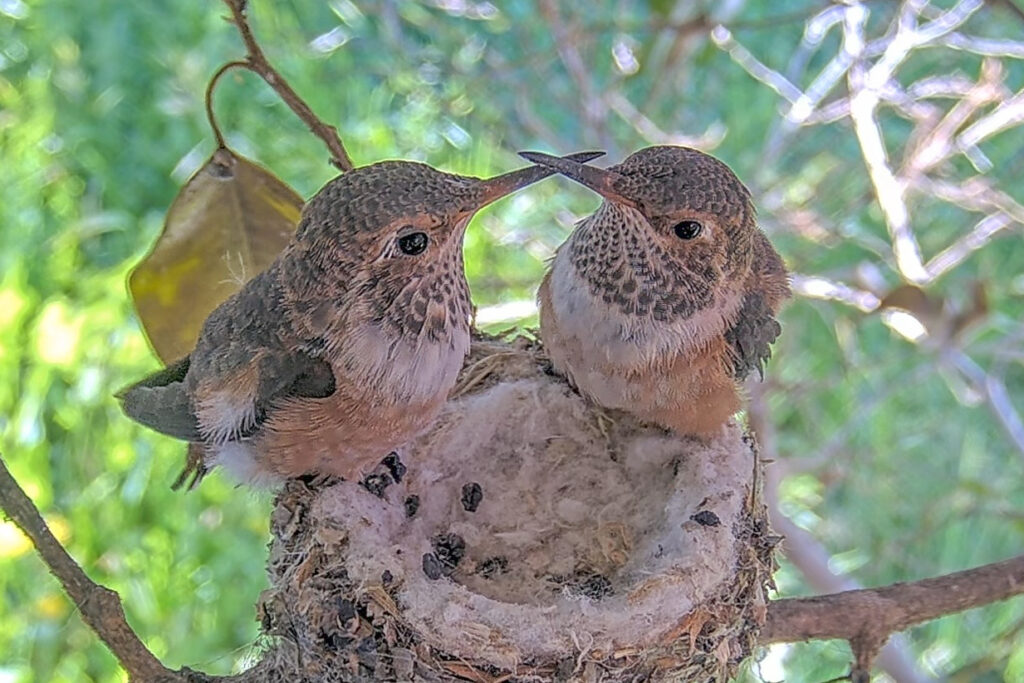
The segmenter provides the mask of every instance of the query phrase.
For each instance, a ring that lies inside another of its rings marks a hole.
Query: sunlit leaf
[[[217,151],[184,186],[169,210],[163,231],[154,248],[129,275],[129,288],[147,336],[157,355],[166,363],[186,355],[193,347],[204,320],[215,307],[239,289],[244,282],[267,267],[288,241],[298,222],[303,202],[295,192],[268,171],[222,148]]]

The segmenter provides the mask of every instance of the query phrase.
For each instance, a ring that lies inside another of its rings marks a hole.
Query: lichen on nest
[[[551,372],[539,343],[521,336],[510,340],[478,336],[446,410],[429,432],[381,464],[364,482],[290,482],[276,500],[269,567],[271,586],[259,603],[264,632],[277,638],[251,675],[260,680],[558,680],[725,680],[752,650],[763,618],[775,543],[758,496],[756,446],[734,423],[708,442],[684,438],[593,407]]]

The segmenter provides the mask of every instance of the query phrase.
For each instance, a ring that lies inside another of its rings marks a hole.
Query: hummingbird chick
[[[787,271],[779,255],[757,225],[750,193],[729,167],[710,155],[686,147],[656,146],[637,151],[617,165],[605,170],[534,152],[520,153],[524,158],[549,167],[597,192],[605,199],[595,213],[579,222],[565,243],[559,247],[539,290],[540,334],[555,369],[581,392],[600,406],[627,411],[641,419],[684,434],[710,435],[740,409],[739,382],[756,369],[760,374],[781,329],[775,314],[790,294]]]
[[[536,165],[485,180],[441,172],[420,162],[386,161],[353,170],[328,182],[305,206],[294,237],[273,263],[210,314],[190,355],[118,393],[123,411],[131,418],[159,432],[190,442],[190,468],[194,470],[193,484],[211,467],[221,463],[242,481],[260,484],[308,473],[358,478],[390,452],[429,427],[447,398],[470,346],[471,303],[463,265],[463,235],[473,214],[490,203],[555,172]],[[571,158],[586,162],[602,153],[580,153]]]

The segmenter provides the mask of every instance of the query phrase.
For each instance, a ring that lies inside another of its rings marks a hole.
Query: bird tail
[[[120,402],[122,410],[129,418],[159,432],[180,439],[192,442],[202,441],[198,422],[185,388],[184,379],[188,371],[190,359],[186,357],[119,391],[115,395]]]

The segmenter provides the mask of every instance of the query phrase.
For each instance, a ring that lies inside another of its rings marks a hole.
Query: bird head
[[[306,205],[292,247],[304,257],[292,261],[312,270],[309,283],[333,283],[363,322],[393,327],[401,334],[417,337],[424,333],[440,338],[452,326],[463,329],[469,324],[470,304],[463,262],[463,239],[468,223],[479,209],[555,172],[545,166],[533,166],[485,179],[443,172],[423,163],[407,161],[383,161],[347,172],[326,184]],[[590,160],[603,153],[589,152],[570,157],[575,163]],[[307,295],[331,296],[329,292],[308,292]]]
[[[676,146],[655,146],[636,151],[619,164],[603,169],[535,152],[520,153],[526,160],[549,167],[600,194],[604,200],[596,213],[580,222],[567,244],[572,264],[589,283],[593,294],[626,313],[661,322],[677,321],[739,299],[747,288],[756,287],[759,274],[766,274],[773,289],[787,289],[783,263],[758,227],[750,192],[726,164],[698,150]]]

